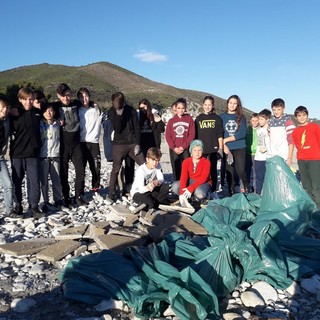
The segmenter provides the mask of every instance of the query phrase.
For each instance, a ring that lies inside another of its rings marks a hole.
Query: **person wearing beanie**
[[[179,195],[180,204],[184,206],[186,203],[185,199],[189,200],[193,194],[197,200],[200,201],[206,199],[211,190],[212,182],[210,176],[210,162],[207,158],[203,157],[203,150],[204,146],[201,140],[195,139],[190,144],[189,151],[191,156],[184,160],[182,164],[181,176],[180,181],[173,182],[172,187],[173,192]]]

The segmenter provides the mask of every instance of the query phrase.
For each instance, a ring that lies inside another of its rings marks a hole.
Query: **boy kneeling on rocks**
[[[166,197],[169,191],[169,185],[164,183],[164,177],[162,172],[160,163],[161,155],[161,151],[157,148],[152,148],[148,149],[146,157],[146,162],[140,166],[136,171],[134,181],[130,192],[134,202],[140,206],[144,205],[146,208],[146,210],[153,209],[157,209],[160,204],[168,204]]]

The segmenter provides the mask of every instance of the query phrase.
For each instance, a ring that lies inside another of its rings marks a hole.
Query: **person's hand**
[[[218,159],[222,159],[223,157],[223,152],[222,148],[219,148],[217,153],[218,157]]]
[[[160,122],[161,120],[161,118],[157,112],[155,112],[154,115],[154,121],[156,122]]]
[[[187,199],[191,198],[192,193],[186,188],[182,189],[184,192],[183,191],[183,196]]]
[[[179,198],[179,202],[182,207],[193,208],[191,204],[189,203],[188,199],[187,199],[182,195],[180,195]]]
[[[154,188],[154,186],[153,182],[149,182],[146,187],[148,188],[146,189],[150,192],[152,192]]]
[[[234,160],[233,156],[231,152],[229,152],[227,156],[227,164],[229,165],[233,164]]]
[[[173,150],[176,154],[180,154],[183,152],[183,148],[181,152],[181,147],[178,148],[178,147],[174,148]]]
[[[138,155],[141,151],[140,145],[135,145],[134,150],[134,155]]]
[[[157,180],[153,180],[152,182],[154,186],[155,187],[160,185],[160,182]]]

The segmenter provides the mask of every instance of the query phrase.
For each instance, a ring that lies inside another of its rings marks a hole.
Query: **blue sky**
[[[309,108],[310,116],[320,118],[319,108],[320,100],[318,92],[320,87],[319,71],[320,49],[320,25],[319,21],[320,1],[316,0],[299,1],[295,0],[196,0],[94,0],[90,1],[78,0],[27,0],[1,0],[1,24],[0,33],[3,44],[0,51],[0,71],[6,70],[26,65],[45,63],[79,66],[101,61],[113,63],[152,80],[181,88],[208,92],[226,99],[232,94],[238,94],[241,98],[244,106],[255,111],[270,107],[271,100],[281,97],[285,100],[288,112],[292,113],[299,104]]]

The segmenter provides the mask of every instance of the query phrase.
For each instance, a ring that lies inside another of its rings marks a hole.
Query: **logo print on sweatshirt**
[[[179,137],[183,137],[184,132],[186,131],[184,126],[180,126],[182,125],[178,126],[173,130],[176,132],[176,136]]]
[[[226,131],[231,135],[234,135],[237,129],[237,125],[235,120],[228,120],[228,121],[225,126],[226,127]]]

